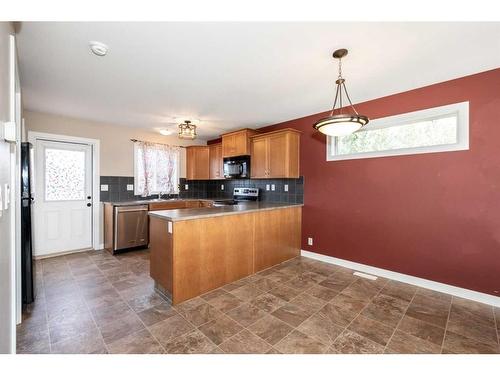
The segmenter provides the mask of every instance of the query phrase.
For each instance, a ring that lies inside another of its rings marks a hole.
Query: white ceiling
[[[349,54],[344,60],[343,69],[349,91],[355,103],[491,69],[500,67],[500,23],[152,23],[94,23],[22,22],[18,36],[18,48],[24,105],[26,109],[124,125],[160,129],[185,119],[199,120],[199,133],[202,138],[212,138],[227,130],[245,127],[259,127],[328,110],[332,104],[334,83],[337,67],[331,56],[334,49],[349,48]],[[87,43],[92,40],[102,41],[110,47],[107,57],[97,57],[90,52]]]

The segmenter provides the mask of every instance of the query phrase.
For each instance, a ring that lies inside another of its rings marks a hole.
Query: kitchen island
[[[230,206],[201,208],[165,210],[149,212],[150,238],[150,275],[154,279],[157,290],[176,304],[240,279],[300,255],[302,204],[252,202]]]

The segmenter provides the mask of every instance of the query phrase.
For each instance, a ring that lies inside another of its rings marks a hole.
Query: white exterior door
[[[42,140],[36,140],[35,147],[35,177],[34,214],[35,239],[34,244],[36,257],[74,250],[92,248],[92,154],[92,146],[87,144]]]

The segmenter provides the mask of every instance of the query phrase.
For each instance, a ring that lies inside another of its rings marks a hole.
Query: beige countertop
[[[175,198],[171,199],[146,199],[142,200],[124,201],[120,201],[102,202],[105,204],[109,204],[115,206],[121,206],[144,205],[148,205],[154,203],[172,202],[181,201],[212,201],[215,199],[211,199],[199,198],[201,199],[193,198],[184,198],[186,199],[178,198]]]
[[[177,221],[193,220],[197,219],[213,217],[246,213],[265,210],[270,210],[297,207],[302,207],[304,204],[280,203],[251,202],[249,203],[242,203],[235,205],[216,207],[195,208],[152,211],[148,212],[150,216],[159,218],[174,222]]]

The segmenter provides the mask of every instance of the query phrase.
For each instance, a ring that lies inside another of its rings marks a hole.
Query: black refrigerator
[[[29,304],[35,301],[35,284],[36,276],[35,263],[33,257],[33,239],[32,210],[33,198],[32,191],[33,187],[33,149],[31,143],[23,142],[21,145],[21,256],[22,278],[22,298],[23,304]]]

